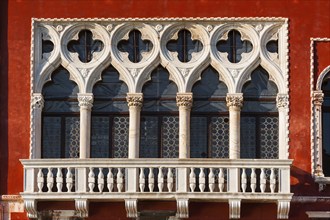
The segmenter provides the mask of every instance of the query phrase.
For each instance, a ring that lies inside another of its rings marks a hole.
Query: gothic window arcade
[[[149,158],[166,157],[175,158],[204,157],[227,158],[288,158],[288,114],[287,59],[286,20],[281,18],[267,19],[228,19],[217,18],[213,19],[199,19],[131,20],[125,23],[118,19],[90,20],[86,21],[70,20],[53,20],[35,19],[34,24],[32,81],[31,158],[62,158],[66,157],[95,158],[133,158],[144,157]]]

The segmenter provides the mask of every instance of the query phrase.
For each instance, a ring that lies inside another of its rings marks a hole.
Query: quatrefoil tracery
[[[176,52],[179,60],[184,63],[185,63],[189,62],[192,58],[192,54],[200,52],[203,48],[203,45],[201,41],[197,40],[192,40],[190,31],[186,29],[183,29],[178,32],[178,38],[174,40],[170,40],[167,44],[166,46],[168,50],[172,52]]]
[[[228,54],[227,59],[232,63],[238,63],[241,61],[243,53],[247,53],[251,52],[253,47],[250,41],[246,40],[241,40],[241,35],[239,31],[235,30],[232,30],[228,32],[228,39],[218,41],[217,46],[218,51]]]
[[[142,39],[141,34],[141,32],[135,29],[129,32],[129,36],[127,40],[126,39],[119,41],[118,45],[117,47],[119,51],[128,53],[128,58],[131,62],[136,63],[140,62],[143,58],[143,55],[151,51],[153,47],[153,45],[151,41]]]
[[[77,40],[71,40],[68,44],[68,49],[69,51],[74,53],[78,53],[79,60],[84,63],[86,63],[90,62],[93,58],[93,53],[102,51],[104,45],[102,41],[93,39],[93,34],[91,31],[87,30],[83,30],[79,32],[79,39]]]

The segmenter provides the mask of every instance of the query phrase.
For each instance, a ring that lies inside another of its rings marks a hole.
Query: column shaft
[[[91,111],[93,100],[93,95],[89,93],[85,94],[78,94],[78,98],[80,109],[80,149],[79,154],[81,159],[88,158],[90,157],[90,140],[91,120]]]

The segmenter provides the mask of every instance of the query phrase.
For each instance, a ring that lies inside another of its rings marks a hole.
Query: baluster
[[[66,177],[66,185],[69,193],[70,192],[71,192],[73,185],[73,176],[71,172],[71,168],[69,166],[68,171]]]
[[[218,184],[220,193],[221,192],[223,192],[225,179],[224,180],[224,175],[223,168],[220,168],[219,171]]]
[[[213,168],[210,168],[209,179],[209,184],[210,192],[214,192],[215,184],[215,176],[213,170]]]
[[[39,170],[37,176],[37,181],[38,191],[39,193],[42,192],[42,189],[44,185],[44,177],[42,172],[42,168],[39,168]]]
[[[148,184],[150,192],[153,192],[154,186],[154,178],[153,169],[151,166],[149,169],[149,174],[148,178],[149,184]]]
[[[103,192],[104,186],[104,179],[103,168],[99,168],[98,181],[98,186],[99,192]]]
[[[172,168],[168,168],[167,179],[167,187],[169,192],[172,192],[173,188],[174,179],[173,178]]]
[[[112,170],[112,168],[107,169],[109,170],[107,177],[107,185],[109,192],[112,192],[113,190],[114,184],[114,180]]]
[[[271,193],[274,193],[275,191],[276,179],[275,175],[274,168],[271,168],[270,181],[270,185]]]
[[[62,170],[61,168],[57,168],[57,172],[56,181],[57,190],[58,192],[62,192],[63,182],[63,177]]]
[[[262,193],[266,192],[265,191],[266,183],[266,177],[264,169],[265,168],[261,168],[260,181],[260,188]]]
[[[256,177],[255,168],[252,168],[251,171],[251,187],[252,193],[255,193],[256,185]]]
[[[145,181],[144,168],[140,168],[139,180],[139,184],[140,192],[144,192],[145,186]]]
[[[205,177],[204,168],[200,168],[199,181],[199,188],[201,192],[204,192],[205,186]]]
[[[246,173],[245,168],[242,168],[241,181],[241,185],[243,193],[247,192],[246,191],[247,183],[247,177]]]
[[[122,192],[123,188],[123,182],[124,182],[123,178],[123,174],[120,167],[119,169],[118,167],[117,180],[117,184],[118,192]]]
[[[88,179],[89,192],[93,192],[93,190],[95,186],[95,175],[93,170],[95,169],[91,167],[89,170]]]
[[[52,168],[48,168],[47,179],[47,184],[48,192],[52,192],[52,189],[54,184],[54,180],[52,170]]]
[[[195,191],[196,183],[196,177],[194,172],[194,168],[190,168],[190,173],[189,178],[190,176],[189,180],[189,184],[191,192],[194,192]]]
[[[162,167],[159,168],[158,179],[158,186],[159,192],[162,192],[163,191],[164,183],[164,176],[162,171]]]

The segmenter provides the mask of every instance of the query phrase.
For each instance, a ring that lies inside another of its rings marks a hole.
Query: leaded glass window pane
[[[241,137],[241,142],[240,157],[243,158],[256,158],[256,147],[257,143],[256,130],[256,118],[254,117],[246,117],[242,116],[241,119],[241,125],[240,123],[241,128],[241,132],[240,133]]]
[[[127,117],[114,117],[113,124],[113,140],[114,158],[127,158],[128,156],[128,140],[129,122],[129,118]]]
[[[91,131],[91,157],[94,158],[107,158],[111,157],[109,149],[110,138],[109,133],[110,135],[110,121],[109,117],[97,116],[92,116]]]
[[[211,67],[207,67],[202,73],[201,78],[192,88],[193,96],[193,103],[191,115],[191,124],[190,129],[191,133],[190,138],[190,153],[192,158],[203,158],[207,157],[224,158],[228,158],[229,152],[228,153],[229,143],[229,131],[228,110],[227,110],[225,98],[228,91],[227,86],[219,80],[219,75],[215,69]]]
[[[68,158],[79,158],[79,145],[80,133],[79,131],[80,127],[80,121],[79,117],[66,117],[65,120],[65,157]]]
[[[179,144],[179,117],[177,116],[164,116],[162,122],[162,157],[165,158],[177,158],[179,154],[178,148]]]
[[[42,146],[46,146],[48,147],[43,147],[42,152],[42,158],[61,158],[61,117],[44,117],[43,120],[43,133]]]
[[[159,118],[154,116],[143,116],[145,117],[141,117],[141,122],[140,127],[141,125],[140,133],[141,137],[140,142],[140,153],[140,157],[147,158],[156,158],[160,156],[159,153],[159,127],[158,129],[159,123]]]
[[[278,158],[278,118],[276,117],[261,117],[260,120],[260,158],[267,159],[274,159]]]

